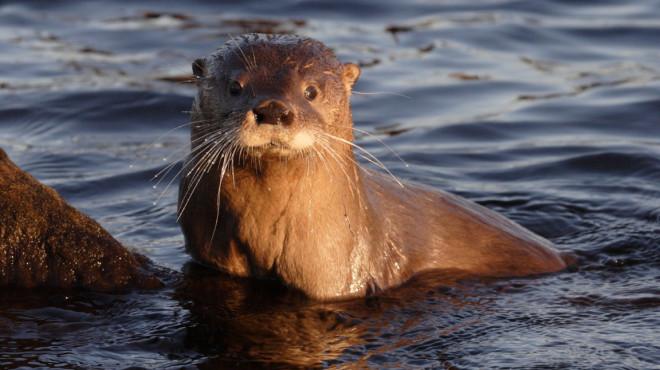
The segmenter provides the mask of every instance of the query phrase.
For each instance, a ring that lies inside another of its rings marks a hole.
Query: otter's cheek
[[[313,134],[306,130],[301,130],[295,134],[289,144],[292,149],[299,149],[297,150],[305,149],[314,145],[315,139]]]

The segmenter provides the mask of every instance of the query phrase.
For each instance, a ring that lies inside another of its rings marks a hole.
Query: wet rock
[[[0,148],[0,285],[30,288],[40,286],[67,288],[78,287],[104,291],[122,290],[133,288],[154,288],[161,285],[160,280],[147,270],[150,264],[147,258],[133,253],[125,248],[97,223],[66,203],[56,191],[40,183],[31,176],[18,168]]]

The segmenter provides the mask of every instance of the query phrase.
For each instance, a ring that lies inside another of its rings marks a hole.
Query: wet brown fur
[[[194,169],[203,164],[199,156],[191,156],[186,168],[193,174],[182,177],[180,189],[180,222],[190,254],[201,263],[239,276],[275,278],[315,299],[333,299],[364,295],[402,283],[418,272],[435,269],[458,270],[474,276],[521,276],[558,271],[565,268],[565,263],[549,242],[490,210],[457,196],[415,184],[402,186],[386,175],[357,166],[353,148],[339,139],[327,140],[326,150],[317,144],[308,152],[281,157],[270,157],[241,150],[226,153],[218,160],[231,158],[232,170],[222,176],[219,164],[207,166],[207,171],[194,182]],[[352,86],[360,73],[356,66],[339,63],[330,50],[317,41],[295,36],[247,35],[231,41],[213,55],[198,62],[199,92],[193,106],[192,121],[204,123],[192,128],[193,151],[198,150],[203,136],[232,125],[239,130],[246,130],[250,121],[227,117],[243,117],[261,100],[272,97],[285,101],[293,107],[296,117],[291,127],[279,130],[285,133],[303,127],[328,133],[346,141],[353,141],[349,99]],[[311,79],[322,81],[323,101],[311,104],[301,98],[302,88]],[[243,78],[246,85],[244,97],[233,99],[224,92],[229,79]]]

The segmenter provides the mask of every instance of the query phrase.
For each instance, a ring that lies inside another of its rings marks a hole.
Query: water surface
[[[511,1],[358,1],[208,2],[132,1],[2,2],[0,10],[0,144],[20,166],[61,193],[71,203],[97,220],[123,243],[168,268],[185,272],[186,278],[162,291],[119,295],[44,290],[0,292],[0,368],[225,368],[298,367],[569,368],[659,368],[660,356],[660,10],[657,1]],[[188,129],[174,129],[185,122],[195,87],[187,83],[191,61],[215,49],[230,36],[250,31],[299,33],[323,40],[345,61],[358,61],[364,68],[353,99],[355,125],[376,135],[397,151],[410,166],[406,167],[373,138],[361,137],[358,142],[379,157],[397,176],[452,191],[500,212],[556,243],[560,250],[577,252],[580,262],[574,270],[542,277],[493,281],[451,282],[451,276],[426,275],[381,297],[334,304],[313,303],[286,293],[281,287],[228,279],[189,264],[176,218],[176,188],[150,179],[168,163],[178,161],[187,151]]]

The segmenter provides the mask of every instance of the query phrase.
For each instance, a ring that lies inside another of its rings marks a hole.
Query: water
[[[92,216],[126,245],[175,270],[186,269],[186,278],[159,292],[112,295],[76,292],[3,290],[0,294],[0,368],[204,368],[318,367],[551,368],[660,368],[660,337],[660,5],[657,1],[454,1],[363,1],[242,3],[194,2],[3,2],[0,8],[0,144],[19,165],[58,191],[75,206]],[[174,81],[186,79],[192,60],[213,50],[229,35],[250,31],[296,32],[323,40],[345,61],[360,61],[364,71],[352,101],[357,127],[377,134],[411,165],[406,168],[378,142],[366,137],[358,140],[399,176],[452,191],[499,211],[556,243],[560,250],[577,252],[580,259],[577,269],[543,277],[494,281],[452,282],[449,277],[430,274],[377,298],[330,304],[308,302],[269,285],[227,279],[189,265],[175,217],[176,185],[158,199],[166,184],[153,188],[152,176],[187,149],[187,128],[166,132],[186,122],[194,86]]]

